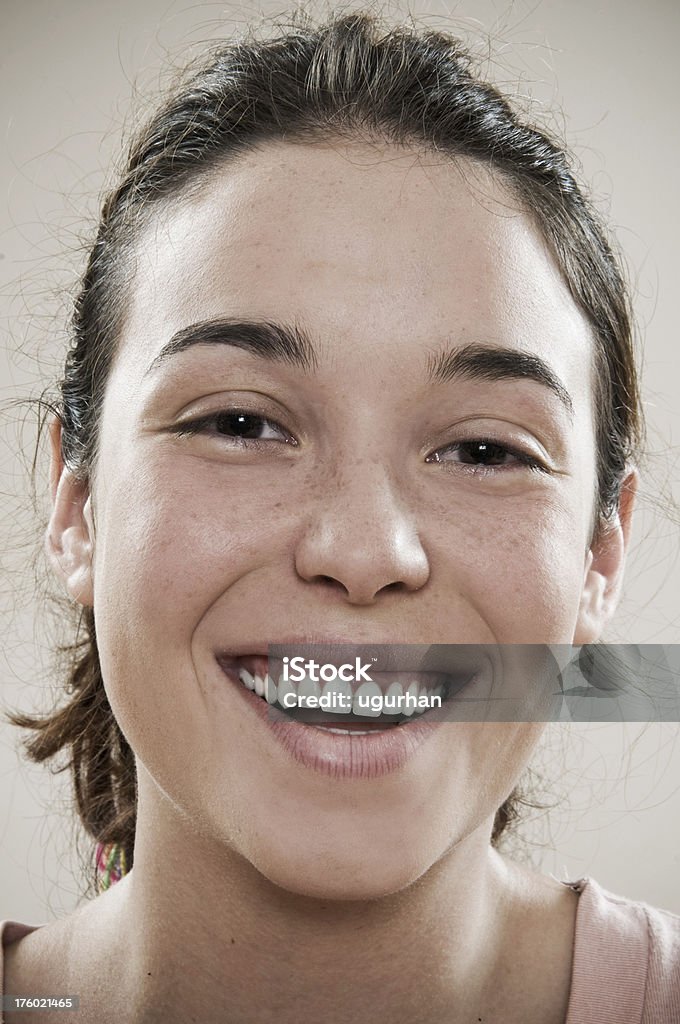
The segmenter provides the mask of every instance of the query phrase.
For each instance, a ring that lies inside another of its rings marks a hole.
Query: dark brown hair
[[[55,411],[62,423],[62,453],[65,464],[85,483],[92,477],[97,460],[98,420],[133,276],[132,252],[140,230],[163,204],[172,203],[236,155],[278,139],[308,145],[333,139],[388,143],[434,153],[491,170],[536,223],[558,263],[574,299],[590,321],[593,333],[597,458],[594,532],[604,529],[618,505],[622,481],[641,441],[642,425],[627,288],[604,231],[577,184],[563,148],[544,133],[524,123],[495,87],[479,79],[461,42],[444,33],[384,25],[373,13],[332,14],[322,25],[298,12],[282,34],[260,39],[249,33],[243,40],[220,46],[189,76],[141,130],[131,147],[120,183],[105,197],[98,229],[75,302],[71,344]],[[108,705],[98,658],[94,609],[85,608],[81,615],[82,629],[71,648],[72,664],[66,684],[67,703],[48,716],[14,715],[15,723],[35,730],[26,748],[36,762],[67,752],[80,816],[88,833],[98,841],[120,843],[131,866],[136,818],[135,758]],[[518,790],[497,811],[491,840],[496,845],[517,814]]]

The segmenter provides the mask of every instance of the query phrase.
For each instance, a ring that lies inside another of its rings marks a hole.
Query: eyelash
[[[494,449],[503,456],[509,456],[516,461],[509,466],[505,465],[490,465],[482,463],[449,463],[464,468],[464,471],[473,475],[487,475],[507,472],[518,466],[528,469],[532,472],[550,472],[541,462],[522,450],[509,446],[490,437],[481,437],[452,443],[440,449],[431,456],[427,456],[426,462],[447,465],[448,460],[439,457],[441,453],[459,452],[484,446]],[[220,432],[216,427],[222,419],[242,416],[273,428],[280,434],[288,437],[287,432],[274,421],[263,415],[246,409],[223,409],[174,426],[170,430],[179,436],[193,436],[211,432],[207,429],[213,426],[215,435],[227,438],[238,447],[257,449],[268,445],[274,438],[245,438]],[[297,441],[291,438],[282,442],[297,446]]]

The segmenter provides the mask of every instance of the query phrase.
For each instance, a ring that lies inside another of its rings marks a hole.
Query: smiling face
[[[147,776],[206,840],[236,850],[273,881],[292,890],[327,895],[375,895],[408,885],[465,836],[486,828],[522,772],[542,728],[535,724],[443,724],[379,778],[335,777],[295,758],[217,663],[220,652],[246,657],[288,640],[439,644],[583,643],[595,639],[613,609],[624,544],[618,526],[590,550],[596,489],[590,331],[531,220],[483,171],[400,150],[271,144],[224,167],[194,196],[157,215],[139,241],[135,283],[102,410],[99,455],[89,504],[74,502],[66,473],[50,530],[52,551],[74,597],[94,605],[102,670],[112,708]]]

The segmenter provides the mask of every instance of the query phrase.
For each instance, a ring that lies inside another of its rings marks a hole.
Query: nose
[[[423,587],[429,578],[430,565],[416,528],[415,518],[405,505],[384,465],[367,463],[361,466],[354,466],[344,479],[337,479],[313,502],[295,553],[295,564],[298,575],[305,580],[341,590],[346,600],[355,605],[371,605],[382,594],[389,591],[413,592]]]

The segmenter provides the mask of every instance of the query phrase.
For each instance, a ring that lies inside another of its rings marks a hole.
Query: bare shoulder
[[[4,946],[3,953],[2,989],[4,994],[31,997],[64,997],[75,994],[68,983],[68,978],[70,917],[38,928]],[[45,1011],[23,1008],[19,1014],[6,1012],[7,1022],[14,1021],[15,1016],[26,1024],[32,1024],[45,1019]],[[60,1012],[62,1021],[66,1024],[71,1015],[67,1010]]]
[[[6,993],[30,992],[37,994],[47,990],[50,980],[54,975],[54,966],[67,960],[68,937],[71,930],[71,919],[76,916],[76,912],[68,918],[56,921],[40,927],[5,946],[3,952],[4,973],[3,978],[3,988]]]
[[[5,994],[28,994],[36,996],[79,995],[81,999],[89,993],[96,993],[102,958],[97,951],[105,950],[108,944],[101,941],[103,935],[108,931],[115,902],[106,894],[84,904],[66,918],[49,923],[4,946],[3,965],[3,989]],[[32,1024],[33,1016],[29,1011],[21,1011],[22,1024]],[[73,1017],[81,1024],[88,1024],[90,1016],[79,1012]],[[64,1024],[68,1024],[68,1011],[60,1011],[59,1020]],[[36,1021],[45,1021],[45,1013],[40,1013],[35,1017]]]

